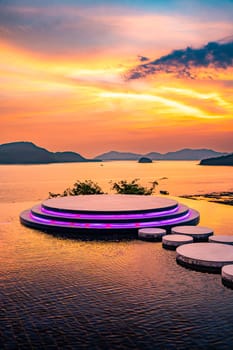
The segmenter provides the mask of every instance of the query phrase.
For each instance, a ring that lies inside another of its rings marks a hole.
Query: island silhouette
[[[187,148],[163,154],[156,152],[152,152],[145,154],[141,154],[126,152],[111,151],[106,153],[101,154],[92,159],[89,159],[84,157],[78,153],[71,151],[51,152],[44,148],[38,146],[31,142],[23,141],[15,142],[0,144],[0,164],[43,164],[56,163],[79,162],[96,162],[112,160],[134,160],[138,161],[142,158],[146,158],[152,160],[202,160],[200,164],[203,165],[211,165],[211,162],[205,162],[205,159],[212,158],[214,163],[213,165],[232,165],[232,155],[208,149],[191,149]],[[215,161],[219,156],[223,159]]]

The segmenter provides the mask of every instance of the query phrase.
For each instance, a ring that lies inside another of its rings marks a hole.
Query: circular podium
[[[65,234],[68,232],[84,234],[89,233],[99,234],[104,233],[119,233],[119,235],[126,232],[137,236],[139,228],[163,228],[170,231],[173,226],[182,225],[197,225],[199,221],[199,214],[198,212],[183,205],[172,199],[155,196],[129,195],[120,195],[88,195],[60,197],[49,199],[24,211],[20,215],[20,220],[23,225],[33,228],[45,231],[60,232]]]

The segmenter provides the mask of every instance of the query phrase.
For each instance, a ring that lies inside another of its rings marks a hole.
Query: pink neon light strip
[[[30,214],[31,219],[45,224],[54,225],[65,226],[70,227],[85,228],[112,229],[134,228],[137,227],[153,227],[157,226],[173,224],[174,223],[181,222],[185,219],[189,217],[191,215],[191,211],[189,211],[189,212],[182,216],[178,218],[176,218],[164,220],[153,222],[155,221],[145,222],[123,223],[122,224],[108,223],[83,223],[69,222],[59,221],[47,219],[40,218],[31,213]]]
[[[179,208],[179,206],[176,207],[176,208],[168,210],[158,212],[154,212],[134,214],[117,214],[113,215],[113,214],[108,215],[90,214],[78,214],[59,212],[55,211],[46,209],[42,207],[41,206],[41,211],[47,214],[50,214],[56,216],[69,218],[88,219],[112,219],[116,220],[127,219],[143,219],[156,217],[176,212]]]

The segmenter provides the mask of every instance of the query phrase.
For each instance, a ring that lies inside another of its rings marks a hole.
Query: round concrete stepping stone
[[[155,228],[143,228],[138,230],[138,238],[142,240],[151,241],[161,241],[162,237],[167,233],[165,229]]]
[[[171,232],[175,234],[187,235],[193,237],[194,241],[207,241],[209,236],[213,235],[213,230],[207,227],[199,226],[190,226],[186,225],[188,226],[177,226],[172,228]]]
[[[222,283],[226,286],[232,288],[233,288],[233,264],[229,264],[231,265],[226,265],[222,267],[221,275],[222,277]]]
[[[193,269],[202,270],[208,270],[211,272],[220,272],[222,266],[227,265],[233,263],[233,246],[228,245],[224,244],[214,243],[193,243],[188,245],[184,245],[177,248],[176,252],[177,254],[176,259],[179,264],[189,267]]]
[[[167,235],[162,238],[162,242],[163,248],[167,249],[174,250],[179,246],[185,244],[194,242],[192,237],[185,236],[187,235],[169,234],[171,235]]]
[[[225,235],[220,236],[214,235],[210,237],[209,238],[209,242],[219,243],[230,244],[228,245],[233,245],[233,236]]]

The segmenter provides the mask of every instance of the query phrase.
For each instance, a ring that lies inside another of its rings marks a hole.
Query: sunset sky
[[[220,151],[233,151],[233,0],[192,1],[178,0],[116,0],[112,1],[90,0],[32,0],[0,0],[0,116],[1,120],[0,143],[19,141],[31,141],[51,151],[60,151],[71,150],[88,157],[112,150],[146,153],[152,151],[165,152],[185,148],[210,148]]]

